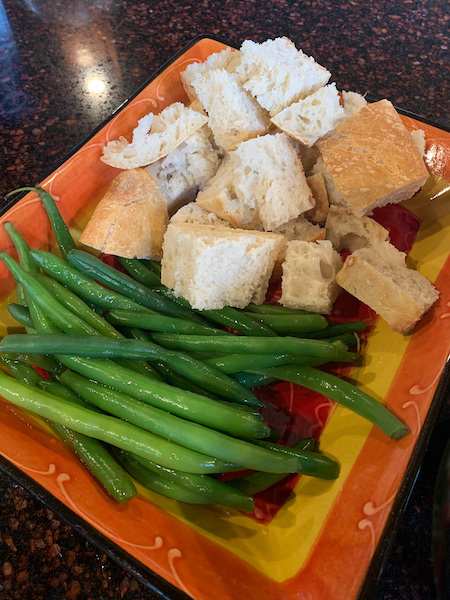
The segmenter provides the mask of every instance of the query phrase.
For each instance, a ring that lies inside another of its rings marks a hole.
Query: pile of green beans
[[[280,436],[265,423],[259,411],[264,406],[251,389],[283,379],[320,392],[357,412],[394,439],[401,439],[409,430],[381,404],[351,384],[316,368],[329,362],[353,362],[359,357],[359,334],[366,326],[365,321],[332,325],[324,316],[271,304],[249,305],[243,311],[228,307],[218,310],[197,311],[160,283],[161,265],[155,261],[117,258],[128,274],[122,273],[88,253],[78,249],[51,196],[40,187],[23,189],[37,191],[49,216],[62,258],[45,251],[31,249],[11,222],[4,225],[17,251],[20,263],[1,250],[0,258],[16,279],[18,303],[7,306],[11,315],[26,328],[27,335],[6,335],[0,343],[0,359],[14,377],[0,373],[0,392],[6,400],[46,419],[53,431],[90,469],[113,497],[123,503],[137,495],[133,479],[150,489],[175,500],[197,504],[217,503],[244,512],[253,512],[253,495],[294,473],[331,480],[339,476],[339,463],[314,451],[314,440],[303,440],[292,448],[266,441]],[[223,483],[210,475],[250,469],[254,472]],[[44,380],[31,365],[47,370],[52,380]]]

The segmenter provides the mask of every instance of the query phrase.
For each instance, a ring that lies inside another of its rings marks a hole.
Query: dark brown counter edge
[[[89,524],[29,476],[0,455],[0,471],[12,479],[62,518],[79,533],[121,565],[146,586],[166,600],[188,600],[190,597],[148,568]],[[447,393],[450,388],[450,367],[447,363],[440,380],[421,432],[415,446],[392,508],[358,596],[358,600],[368,600],[373,596],[389,557],[394,538],[415,482],[433,430]],[[238,49],[238,46],[213,35],[203,34],[196,37],[166,62],[131,96],[126,100],[87,136],[57,163],[41,176],[42,181],[70,158],[93,137],[119,112],[137,96],[156,78],[188,50],[203,39],[210,39]],[[400,107],[395,107],[399,113],[442,130],[450,133],[450,127],[421,116]],[[26,192],[13,197],[0,209],[0,217],[4,214],[26,194]],[[379,100],[373,97],[367,97],[370,102]]]

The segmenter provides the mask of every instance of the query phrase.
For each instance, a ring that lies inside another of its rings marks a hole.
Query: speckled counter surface
[[[258,41],[284,34],[331,71],[334,80],[341,87],[380,98],[385,97],[401,107],[445,125],[450,126],[450,86],[449,33],[450,17],[447,1],[406,0],[402,2],[372,1],[308,1],[274,0],[269,3],[253,0],[182,2],[171,1],[151,2],[108,0],[53,2],[42,0],[2,0],[0,8],[0,195],[21,185],[30,185],[52,169],[65,155],[138,88],[157,69],[195,36],[206,32],[239,45],[246,37]],[[0,475],[0,599],[50,599],[154,598],[151,592],[8,478]],[[445,439],[445,419],[450,413],[446,404],[441,414],[424,465],[402,519],[385,570],[374,596],[377,600],[434,599],[430,550],[431,498],[438,461]]]

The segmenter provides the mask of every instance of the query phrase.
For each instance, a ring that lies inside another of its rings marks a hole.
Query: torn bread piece
[[[192,83],[195,78],[199,75],[204,75],[208,72],[215,69],[223,69],[230,73],[235,73],[237,67],[240,63],[241,57],[240,51],[227,48],[220,52],[210,54],[206,60],[202,63],[195,62],[188,65],[180,74],[181,80],[184,88],[191,102],[197,101],[197,95]]]
[[[315,172],[321,171],[324,175],[330,202],[344,206],[359,216],[363,216],[371,212],[374,208],[391,203],[398,203],[413,196],[424,184],[429,175],[424,162],[412,138],[392,104],[385,99],[375,103],[368,104],[359,110],[356,115],[346,120],[335,128],[331,134],[318,140],[317,144],[321,153],[321,158],[314,167]]]
[[[340,98],[335,84],[333,83],[318,90],[304,99],[294,103],[275,115],[271,120],[277,127],[306,146],[311,147],[319,139],[335,128],[336,124],[340,121],[345,118],[344,108],[340,105]]]
[[[235,149],[239,143],[266,133],[270,126],[269,116],[258,104],[251,95],[240,86],[235,75],[229,73],[224,69],[214,69],[198,75],[192,80],[192,86],[209,117],[209,124],[217,144],[227,151]]]
[[[173,150],[204,125],[208,121],[208,117],[178,102],[170,105],[157,115],[150,113],[138,121],[138,125],[133,132],[131,144],[123,137],[108,143],[103,149],[102,161],[110,166],[122,169],[128,169],[141,167],[149,165],[166,156]]]
[[[406,254],[399,251],[388,242],[384,242],[379,246],[361,249],[348,256],[343,267],[337,276],[337,281],[341,287],[374,310],[387,322],[393,332],[406,333],[411,330],[424,314],[438,300],[439,292],[430,281],[417,271],[408,268],[405,262]]]
[[[314,206],[314,201],[300,162],[287,137],[284,133],[267,135],[241,143],[234,152],[230,152],[206,187],[199,194],[196,201],[199,205],[231,223],[235,227],[271,231],[297,217]]]
[[[291,104],[310,95],[327,83],[331,75],[325,68],[316,63],[314,59],[304,54],[301,50],[297,50],[294,44],[286,37],[265,41],[262,45],[249,40],[244,41],[241,47],[241,62],[237,68],[237,72],[245,82],[244,87],[256,98],[260,105],[268,111],[272,117]]]
[[[280,279],[282,275],[282,265],[285,260],[288,243],[295,240],[310,242],[314,242],[320,240],[324,240],[326,236],[326,233],[324,228],[312,223],[303,216],[300,216],[296,219],[292,220],[273,231],[284,236],[284,243],[277,258],[271,278],[271,281],[276,281]]]
[[[178,208],[187,202],[194,200],[198,190],[202,189],[215,174],[221,161],[218,150],[212,144],[210,140],[211,132],[207,125],[205,125],[189,137],[165,157],[145,168],[156,178],[159,186],[165,197],[168,205],[169,214],[173,214]]]
[[[283,240],[283,236],[262,232],[240,230],[236,229],[183,223],[181,224],[169,224],[165,237],[161,277],[161,283],[174,290],[175,294],[188,300],[193,308],[201,310],[220,309],[226,306],[244,308],[251,302],[259,304],[264,301],[267,288],[274,264]]]
[[[187,223],[191,224],[204,225],[219,227],[232,228],[231,224],[224,220],[219,218],[215,214],[204,209],[194,202],[185,205],[178,210],[170,219],[170,223],[175,224]]]
[[[331,206],[325,225],[326,233],[326,237],[332,242],[333,246],[338,252],[345,249],[353,252],[358,249],[371,246],[375,246],[389,240],[389,232],[381,225],[369,217],[365,216],[359,218],[345,208],[337,206]]]
[[[329,210],[329,205],[328,196],[324,179],[322,173],[317,173],[306,178],[307,183],[311,190],[316,205],[310,210],[304,213],[304,217],[313,223],[324,225],[326,221]]]
[[[162,247],[164,234],[168,223],[168,214],[166,201],[153,176],[142,169],[133,169],[122,172],[113,179],[106,193],[96,208],[81,236],[80,242],[107,254],[111,254],[127,258],[145,258],[160,259],[162,255]]]
[[[324,240],[315,242],[297,241],[292,241],[287,244],[286,258],[283,264],[282,289],[281,304],[291,308],[302,309],[322,314],[330,314],[334,303],[341,290],[336,281],[336,275],[342,267],[342,261],[338,253],[334,250],[330,241]]]
[[[343,91],[342,94],[343,103],[343,107],[345,114],[345,118],[349,118],[357,114],[367,103],[364,97],[360,94],[356,92],[347,91]]]
[[[425,134],[424,130],[420,129],[417,129],[410,132],[413,140],[421,156],[424,157],[425,153],[426,145]]]

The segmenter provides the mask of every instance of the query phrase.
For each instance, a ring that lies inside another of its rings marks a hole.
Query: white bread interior
[[[183,223],[179,224],[169,224],[164,241],[161,278],[162,283],[173,290],[175,294],[188,300],[194,308],[201,310],[222,308],[228,306],[243,308],[251,302],[261,304],[264,300],[270,276],[283,239],[282,236],[263,232],[249,231],[204,225]]]
[[[286,258],[283,264],[282,291],[280,302],[283,306],[311,311],[323,314],[329,314],[332,310],[333,305],[341,290],[336,281],[336,276],[342,266],[342,261],[339,255],[333,248],[331,242],[325,240],[316,242],[292,241],[287,244]]]
[[[311,147],[317,140],[325,135],[333,129],[339,121],[345,118],[344,108],[340,105],[340,98],[335,84],[333,83],[318,90],[304,99],[294,103],[284,109],[271,118],[272,123],[289,135],[299,141],[306,146]]]
[[[365,216],[360,218],[355,215],[343,207],[336,206],[332,206],[329,211],[325,226],[326,232],[326,237],[332,242],[333,246],[338,252],[345,249],[353,252],[358,249],[371,246],[375,246],[389,240],[389,232],[381,225],[369,217]]]
[[[199,189],[202,189],[216,172],[221,161],[218,151],[211,143],[210,138],[211,132],[206,124],[200,129],[195,132],[165,157],[145,169],[154,176],[167,201],[169,214],[173,214],[180,206],[194,199]]]
[[[425,136],[425,132],[421,129],[417,129],[410,132],[414,142],[419,152],[422,157],[425,155],[426,143]]]
[[[349,118],[357,114],[367,103],[364,97],[358,93],[349,91],[343,91],[342,94],[344,113],[345,111],[345,118]]]
[[[240,86],[235,75],[229,73],[224,69],[212,69],[203,74],[196,75],[191,84],[209,117],[209,124],[218,145],[228,151],[236,148],[239,143],[266,133],[270,125],[269,115],[258,104],[251,95]]]
[[[304,217],[313,223],[324,225],[326,221],[329,210],[329,205],[328,196],[324,179],[322,173],[317,173],[307,177],[307,183],[311,190],[316,205],[310,210],[304,213]]]
[[[258,100],[259,104],[273,116],[291,104],[313,93],[328,82],[331,75],[328,71],[302,52],[286,37],[282,37],[259,44],[249,40],[244,41],[241,47],[241,62],[237,68],[237,72],[245,82],[244,87]]]
[[[439,293],[430,281],[423,276],[417,271],[408,268],[405,262],[406,255],[387,242],[383,243],[375,247],[361,249],[348,256],[343,267],[337,276],[337,281],[339,285],[379,314],[389,325],[392,331],[402,333],[410,331],[421,317],[438,299]]]
[[[123,137],[109,142],[103,149],[102,161],[110,166],[122,169],[128,169],[141,167],[149,165],[159,160],[168,154],[204,125],[208,121],[208,117],[195,110],[185,106],[178,102],[170,105],[157,116],[150,113],[138,121],[138,125],[133,132],[131,144]]]
[[[210,54],[203,63],[192,63],[187,66],[184,71],[180,73],[182,84],[191,102],[193,102],[197,99],[197,95],[192,83],[197,75],[204,75],[208,72],[215,69],[224,69],[230,73],[235,73],[236,69],[240,62],[241,58],[241,52],[227,48],[220,52],[211,54]]]
[[[424,184],[428,177],[428,172],[410,134],[404,125],[392,104],[386,99],[363,107],[352,117],[339,124],[331,134],[320,139],[317,143],[321,153],[322,162],[315,163],[314,172],[322,170],[325,180],[330,201],[344,206],[359,216],[368,215],[374,208],[391,203],[398,203],[411,197]]]
[[[284,242],[281,248],[272,274],[271,281],[276,281],[280,279],[282,275],[282,265],[285,259],[288,244],[290,241],[297,240],[309,242],[314,242],[318,240],[324,240],[326,235],[325,229],[316,224],[312,223],[303,216],[299,216],[276,229],[274,232],[284,236]]]
[[[173,224],[187,223],[201,225],[230,228],[231,224],[224,220],[219,218],[213,213],[208,211],[201,207],[196,202],[192,202],[183,206],[171,217],[169,222]]]
[[[96,208],[81,236],[80,242],[107,254],[111,254],[127,258],[150,258],[159,260],[162,255],[163,238],[168,222],[168,214],[166,201],[153,176],[142,169],[134,169],[121,172],[112,181],[106,193]]]
[[[271,231],[283,224],[297,217],[314,206],[314,201],[300,162],[287,137],[283,132],[275,135],[267,135],[241,143],[234,152],[230,152],[206,187],[199,194],[196,201],[199,205],[239,228]]]

